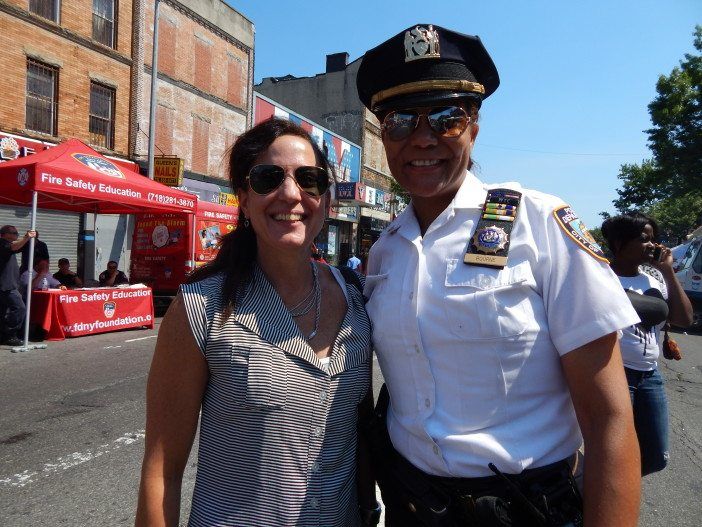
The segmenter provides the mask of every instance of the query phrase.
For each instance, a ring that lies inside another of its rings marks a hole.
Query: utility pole
[[[150,103],[148,155],[148,178],[154,180],[154,160],[155,138],[155,133],[157,98],[158,55],[158,36],[160,0],[155,0],[154,9],[154,23],[153,34],[152,57],[151,88]]]

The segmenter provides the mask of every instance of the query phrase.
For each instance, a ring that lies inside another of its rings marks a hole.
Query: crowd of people
[[[51,274],[49,250],[46,243],[39,239],[38,230],[28,230],[21,238],[18,229],[13,225],[0,226],[0,343],[9,346],[22,346],[23,326],[26,314],[26,299],[27,287],[31,281],[31,290],[67,289],[84,287],[84,282],[72,268],[68,258],[60,258],[57,263],[58,270]],[[100,274],[98,283],[100,287],[110,287],[129,283],[129,279],[123,271],[118,270],[118,262],[109,261],[106,270]],[[30,241],[34,237],[34,256],[30,256]],[[21,263],[17,263],[17,254],[21,254]]]

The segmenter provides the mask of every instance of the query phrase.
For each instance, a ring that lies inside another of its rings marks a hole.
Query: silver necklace
[[[294,306],[288,308],[290,315],[294,318],[296,318],[306,314],[311,309],[314,304],[315,297],[314,296],[315,291],[314,280],[310,289],[303,299]]]
[[[305,337],[308,341],[315,337],[318,332],[321,308],[321,289],[318,276],[317,266],[311,262],[313,274],[313,284],[311,289],[299,303],[288,309],[288,310],[292,318],[297,318],[304,315],[310,311],[313,305],[315,307],[315,319],[313,331]]]

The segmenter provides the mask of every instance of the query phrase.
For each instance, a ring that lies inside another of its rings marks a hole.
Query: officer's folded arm
[[[613,526],[624,527],[637,525],[640,490],[640,466],[639,449],[635,431],[631,404],[616,333],[611,333],[565,354],[561,359],[564,372],[584,440],[585,450],[584,483],[584,523],[586,527]]]

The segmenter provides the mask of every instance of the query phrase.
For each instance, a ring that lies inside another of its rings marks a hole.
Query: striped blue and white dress
[[[357,526],[359,522],[356,488],[357,407],[370,386],[371,332],[361,293],[352,285],[346,285],[338,269],[331,268],[346,295],[348,308],[333,346],[329,365],[322,364],[309,346],[276,292],[258,266],[235,312],[225,321],[223,314],[223,273],[180,288],[192,332],[208,364],[209,378],[202,405],[197,474],[189,522],[191,527],[206,526]]]

